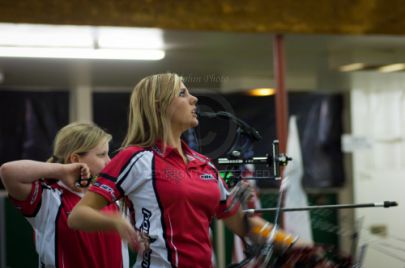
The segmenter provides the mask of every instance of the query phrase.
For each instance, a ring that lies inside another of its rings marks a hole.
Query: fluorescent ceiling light
[[[275,93],[275,89],[273,88],[258,88],[254,89],[250,89],[248,92],[248,95],[251,96],[267,96],[274,95]]]
[[[91,27],[83,26],[61,26],[43,25],[21,24],[16,24],[4,23],[0,25],[0,46],[22,46],[35,47],[35,46],[42,47],[91,47],[93,44],[93,40]]]
[[[344,72],[348,72],[360,70],[364,68],[365,66],[365,64],[363,63],[354,63],[345,65],[339,67],[339,71]]]
[[[397,63],[399,64],[392,64],[383,66],[379,68],[378,67],[378,71],[386,73],[387,72],[391,72],[400,71],[405,69],[405,64],[401,63]]]
[[[0,57],[54,58],[87,59],[108,59],[131,60],[159,60],[165,57],[163,34],[162,30],[149,28],[109,27],[73,26],[20,24],[0,23]]]
[[[160,60],[164,58],[165,54],[164,50],[119,49],[97,49],[75,48],[49,48],[27,47],[0,47],[0,57],[36,58],[49,58],[72,59],[94,59],[129,60]]]
[[[162,30],[158,29],[139,28],[119,27],[98,27],[97,30],[98,43],[99,47],[108,48],[126,48],[161,49],[164,47],[163,40],[163,34]]]

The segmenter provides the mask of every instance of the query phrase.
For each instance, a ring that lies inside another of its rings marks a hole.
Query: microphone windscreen
[[[216,113],[208,112],[196,111],[198,112],[196,112],[199,117],[215,118],[217,116]]]

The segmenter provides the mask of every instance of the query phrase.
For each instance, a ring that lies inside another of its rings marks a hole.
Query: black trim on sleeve
[[[101,177],[109,180],[113,182],[114,182],[118,179],[105,173],[99,173],[98,177]]]

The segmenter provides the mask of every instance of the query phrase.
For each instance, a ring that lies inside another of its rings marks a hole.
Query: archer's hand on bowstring
[[[84,163],[71,163],[69,164],[61,164],[61,175],[59,179],[67,186],[72,190],[76,192],[82,192],[83,190],[81,185],[77,184],[78,179],[81,178],[82,180],[86,180],[91,177],[91,173],[89,167]]]
[[[248,202],[254,197],[254,190],[252,186],[246,181],[241,180],[233,187],[230,193],[229,198],[231,200],[229,205],[227,211],[231,211],[236,205],[240,204],[242,208],[242,209],[246,209],[247,207]]]

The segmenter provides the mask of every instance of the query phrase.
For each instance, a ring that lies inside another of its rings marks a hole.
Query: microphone
[[[232,114],[224,111],[214,112],[205,112],[197,111],[197,115],[200,117],[206,117],[211,119],[215,118],[224,119],[229,119],[231,120],[242,129],[242,131],[248,135],[252,140],[257,141],[261,141],[262,137],[258,131],[243,121]]]
[[[212,119],[212,118],[216,118],[217,116],[217,114],[212,112],[202,112],[197,110],[197,115],[200,117],[206,117]]]

